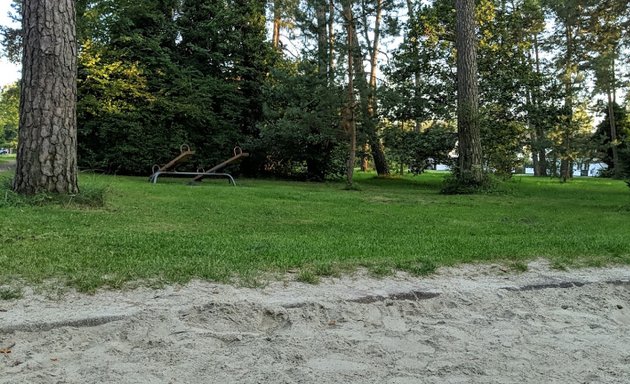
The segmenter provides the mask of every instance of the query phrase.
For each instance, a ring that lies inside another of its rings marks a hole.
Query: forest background
[[[455,13],[453,0],[409,1],[364,0],[358,1],[294,0],[256,1],[162,0],[77,0],[79,46],[78,126],[79,164],[81,168],[117,174],[147,175],[154,163],[166,163],[185,142],[198,152],[191,169],[216,163],[228,156],[236,144],[254,154],[239,169],[246,174],[318,180],[343,176],[349,141],[343,126],[349,80],[347,62],[354,60],[352,88],[355,104],[350,107],[357,127],[357,166],[376,169],[379,175],[422,169],[437,162],[451,163],[456,141]],[[555,0],[479,0],[476,6],[480,100],[480,123],[485,169],[506,177],[527,163],[537,175],[563,176],[598,159],[608,164],[608,176],[623,177],[630,175],[628,100],[629,5],[627,1]],[[0,98],[0,147],[16,147],[18,84],[3,88]],[[14,61],[19,61],[20,30],[3,28],[4,53]]]

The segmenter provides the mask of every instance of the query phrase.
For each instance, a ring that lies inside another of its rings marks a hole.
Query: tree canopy
[[[297,0],[291,1],[237,0],[81,0],[77,3],[78,61],[78,161],[81,168],[121,174],[147,174],[153,164],[167,162],[184,142],[198,151],[191,168],[208,166],[228,156],[235,145],[244,146],[254,155],[241,165],[241,171],[253,175],[269,175],[316,180],[343,176],[348,154],[349,139],[342,126],[350,107],[356,128],[357,167],[374,168],[381,174],[432,158],[456,157],[455,145],[428,153],[433,136],[420,134],[430,127],[455,127],[457,120],[457,61],[455,0],[388,2],[377,0]],[[509,176],[517,167],[532,166],[536,175],[570,177],[574,166],[603,159],[617,178],[627,175],[628,122],[627,111],[630,7],[626,1],[502,0],[478,0],[475,5],[479,107],[474,120],[479,129],[483,171]],[[7,55],[18,57],[22,33],[5,28],[2,37]],[[0,99],[3,106],[11,96],[7,88]],[[4,134],[14,127],[3,117]],[[4,115],[10,115],[10,107],[3,107]]]

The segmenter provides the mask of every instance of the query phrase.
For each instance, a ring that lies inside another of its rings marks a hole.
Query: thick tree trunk
[[[478,108],[479,98],[478,94],[477,61],[475,26],[474,16],[475,4],[474,0],[456,0],[456,10],[457,14],[456,33],[458,102],[459,177],[468,173],[474,182],[479,183],[483,181],[482,154],[478,116]]]
[[[24,46],[20,111],[20,122],[17,166],[13,187],[16,192],[24,194],[32,194],[40,192],[71,193],[78,193],[76,149],[77,128],[76,117],[77,42],[76,37],[75,0],[25,0],[23,4],[23,42]]]

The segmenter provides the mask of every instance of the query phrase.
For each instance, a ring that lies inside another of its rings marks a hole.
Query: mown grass
[[[580,178],[564,184],[552,179],[517,177],[502,186],[498,193],[477,195],[449,196],[439,194],[444,174],[429,173],[414,177],[382,179],[367,175],[357,175],[359,190],[345,191],[341,183],[322,184],[260,180],[239,180],[239,187],[232,187],[223,181],[209,181],[192,187],[179,180],[162,180],[156,185],[149,184],[145,178],[103,176],[84,174],[79,180],[86,191],[109,191],[104,206],[55,202],[35,204],[12,198],[6,187],[0,196],[0,285],[19,280],[29,284],[55,279],[86,292],[102,286],[119,287],[128,282],[139,281],[155,283],[185,282],[193,278],[226,282],[235,279],[252,285],[274,273],[297,272],[297,280],[316,283],[320,276],[335,276],[361,266],[380,276],[401,269],[419,275],[431,273],[438,267],[473,262],[499,262],[518,270],[525,269],[527,260],[544,257],[560,268],[577,265],[599,266],[614,263],[630,263],[630,191],[623,182],[603,179]]]
[[[11,162],[15,160],[16,156],[15,154],[3,154],[1,155],[0,156],[0,165]]]

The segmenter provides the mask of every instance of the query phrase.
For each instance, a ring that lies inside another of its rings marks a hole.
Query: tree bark
[[[354,27],[354,23],[351,0],[344,0],[343,5],[343,12],[346,23],[347,39],[348,79],[347,105],[344,108],[342,115],[342,125],[349,138],[349,151],[346,172],[346,183],[348,188],[353,188],[353,178],[354,166],[356,155],[356,124],[354,114],[355,99],[354,96],[354,84],[353,80],[354,74],[353,51],[355,44],[353,41],[356,35],[356,31]]]
[[[413,33],[410,37],[410,42],[412,54],[413,56],[418,57],[419,55],[419,49],[418,38],[415,24],[417,23],[415,12],[413,4],[411,0],[406,0],[409,22],[412,26]],[[418,89],[420,85],[420,81],[421,75],[420,70],[418,65],[414,71],[414,98],[417,99],[418,97]],[[420,118],[416,117],[414,119],[414,132],[420,132],[421,122]]]
[[[482,152],[478,116],[478,106],[479,102],[477,60],[475,26],[474,16],[475,4],[474,0],[456,0],[456,12],[457,16],[456,27],[457,69],[458,103],[459,175],[460,179],[467,173],[474,183],[481,183],[483,179],[482,158]]]
[[[329,4],[324,0],[319,0],[316,6],[317,36],[318,34],[318,72],[323,79],[328,79],[328,66],[329,64],[327,54],[328,56],[328,40],[327,17],[327,12]]]
[[[274,49],[279,49],[280,28],[281,20],[281,9],[279,2],[281,0],[275,0],[273,4],[274,4],[273,11],[273,26],[272,41],[272,45]]]
[[[544,129],[540,121],[541,100],[540,99],[540,86],[538,83],[537,86],[535,96],[535,103],[537,110],[537,116],[536,133],[538,140],[543,140],[545,136]],[[546,148],[542,145],[540,145],[538,156],[538,165],[539,171],[537,176],[546,176],[548,172],[548,166],[546,158]],[[539,47],[537,33],[534,37],[534,45],[535,57],[536,73],[539,79],[541,75]]]
[[[608,111],[610,128],[611,140],[611,148],[613,156],[613,162],[614,166],[613,171],[613,177],[617,179],[621,177],[621,171],[619,161],[618,151],[617,144],[617,136],[616,123],[614,113],[614,101],[612,95],[614,91],[609,89],[607,93],[608,103]]]
[[[375,21],[375,41],[371,42],[368,35],[367,28],[367,18],[364,14],[364,29],[363,34],[369,48],[370,60],[371,66],[370,70],[369,81],[366,78],[364,71],[363,65],[354,65],[355,75],[358,82],[358,87],[361,100],[362,112],[364,116],[362,127],[367,139],[374,163],[374,167],[379,176],[388,176],[390,172],[383,146],[377,134],[376,122],[376,75],[377,53],[379,44],[381,15],[382,11],[382,1],[378,0],[377,9],[377,15]],[[354,19],[352,21],[353,37],[352,41],[353,45],[353,52],[354,60],[359,63],[363,63],[364,57],[359,41]],[[372,80],[375,84],[372,88]]]
[[[572,160],[570,155],[571,149],[571,131],[573,128],[574,113],[573,112],[573,86],[571,78],[572,68],[573,48],[574,50],[573,39],[573,34],[569,24],[565,22],[566,51],[565,60],[565,74],[564,78],[565,96],[564,102],[565,104],[565,111],[568,115],[564,134],[563,151],[561,158],[560,169],[560,178],[562,182],[565,182],[572,177]]]
[[[334,59],[335,55],[335,36],[334,27],[335,9],[335,5],[334,0],[329,0],[328,29],[328,57],[329,85],[334,85],[335,81],[335,63]]]
[[[77,133],[76,106],[77,50],[75,4],[75,0],[26,0],[23,4],[22,15],[24,44],[20,110],[20,123],[16,173],[13,184],[14,191],[23,194],[34,194],[40,192],[49,192],[69,194],[78,192],[76,144]]]

